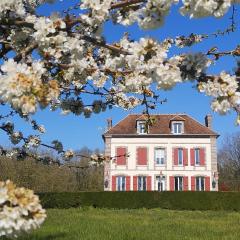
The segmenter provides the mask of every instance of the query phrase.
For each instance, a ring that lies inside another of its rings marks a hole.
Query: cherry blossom
[[[22,234],[29,232],[34,229],[39,228],[44,221],[46,217],[46,211],[42,207],[39,200],[38,196],[33,193],[30,189],[16,187],[11,181],[7,180],[6,182],[0,182],[0,237],[3,236],[10,238],[17,237]]]
[[[115,106],[128,110],[140,105],[144,107],[144,112],[150,117],[150,110],[156,108],[157,104],[166,102],[159,97],[159,91],[171,90],[177,85],[190,81],[198,91],[212,98],[211,106],[213,110],[221,114],[225,114],[232,110],[236,111],[238,124],[240,117],[240,85],[239,81],[240,65],[235,72],[220,71],[209,75],[209,68],[213,65],[217,65],[219,59],[228,56],[240,57],[240,51],[239,46],[232,50],[220,52],[216,47],[199,52],[193,51],[191,47],[200,43],[211,37],[223,36],[234,31],[235,27],[233,16],[231,26],[224,31],[210,34],[197,34],[193,33],[188,36],[179,36],[159,40],[145,36],[136,39],[126,33],[115,42],[107,43],[103,29],[107,27],[106,22],[126,26],[137,24],[139,28],[146,30],[162,27],[172,8],[178,8],[180,14],[187,18],[197,18],[210,17],[219,18],[225,15],[234,4],[239,4],[240,0],[119,0],[84,0],[61,13],[55,13],[45,16],[37,13],[38,7],[43,4],[55,2],[51,0],[1,0],[0,5],[0,25],[3,32],[0,41],[0,104],[9,106],[13,111],[5,116],[8,118],[15,114],[27,121],[36,133],[26,137],[20,130],[15,129],[14,123],[5,122],[3,116],[0,128],[8,135],[11,142],[16,145],[22,144],[24,151],[16,153],[23,156],[26,149],[32,149],[43,145],[54,149],[66,159],[70,159],[74,154],[71,150],[66,151],[57,139],[50,144],[43,144],[39,135],[45,133],[45,127],[31,119],[35,113],[41,109],[48,108],[53,111],[58,110],[64,115],[69,114],[81,115],[87,118],[105,111]]]

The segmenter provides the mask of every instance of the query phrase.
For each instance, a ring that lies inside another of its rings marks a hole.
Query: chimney
[[[209,115],[206,115],[205,119],[205,123],[206,127],[209,127],[207,128],[212,129],[212,115],[208,114]]]
[[[108,118],[107,121],[107,130],[110,130],[112,127],[112,118]]]

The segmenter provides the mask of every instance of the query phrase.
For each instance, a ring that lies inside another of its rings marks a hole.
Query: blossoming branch
[[[61,109],[63,114],[72,113],[78,115],[82,114],[86,117],[90,117],[92,113],[99,113],[115,106],[125,109],[130,109],[140,105],[145,107],[145,113],[149,114],[149,109],[154,109],[156,105],[163,102],[159,97],[158,91],[172,89],[175,85],[189,81],[196,83],[196,90],[212,97],[211,108],[221,114],[225,114],[231,110],[235,110],[238,116],[236,121],[240,124],[240,92],[238,70],[233,74],[227,73],[224,69],[216,75],[208,75],[207,70],[221,58],[227,55],[239,57],[238,48],[223,52],[218,52],[216,47],[205,52],[181,53],[177,55],[173,55],[169,52],[174,48],[184,49],[207,39],[210,35],[202,34],[192,34],[188,36],[180,36],[159,41],[146,37],[136,40],[132,39],[126,34],[114,43],[107,43],[103,34],[103,26],[108,21],[126,26],[137,24],[142,29],[155,29],[162,26],[166,17],[173,5],[178,6],[181,15],[192,18],[201,18],[211,16],[218,18],[222,17],[234,4],[238,4],[240,0],[124,0],[120,1],[110,0],[82,0],[73,8],[79,13],[78,17],[69,9],[63,14],[53,14],[49,16],[41,16],[36,13],[37,8],[42,4],[55,2],[52,0],[1,0],[0,5],[0,27],[1,31],[0,50],[1,65],[0,70],[0,99],[2,104],[7,104],[21,117],[28,118],[40,109],[48,107],[52,110]],[[14,132],[10,134],[12,142],[17,144],[22,137],[20,133]],[[224,35],[235,30],[234,17],[232,17],[232,26],[224,32],[219,32],[211,35]],[[92,95],[92,102],[87,102],[85,96]],[[43,126],[35,128],[42,133],[45,131]],[[67,151],[66,156],[72,156],[71,151]]]

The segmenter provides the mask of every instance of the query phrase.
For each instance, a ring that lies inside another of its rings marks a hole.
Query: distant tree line
[[[13,181],[18,185],[32,189],[36,192],[65,192],[88,191],[103,191],[103,184],[104,180],[103,175],[103,166],[92,165],[88,157],[95,153],[100,153],[99,149],[93,150],[85,147],[75,152],[79,155],[85,156],[87,157],[75,157],[70,161],[59,164],[59,161],[52,151],[39,152],[42,155],[47,156],[48,161],[37,161],[32,158],[19,159],[5,156],[0,156],[0,181],[9,179]],[[240,191],[240,132],[224,137],[218,152],[219,189],[222,191]]]
[[[221,147],[218,152],[218,158],[219,178],[219,189],[223,191],[240,191],[240,132],[237,132],[237,133],[224,137]]]
[[[40,154],[48,155],[48,161],[42,162],[29,157],[22,159],[13,158],[5,156],[0,156],[0,181],[10,179],[19,186],[30,188],[36,192],[64,192],[87,191],[103,191],[103,166],[92,165],[87,157],[77,157],[66,163],[59,164],[59,162],[52,152],[41,152]],[[91,150],[85,147],[76,152],[85,156],[90,156],[94,153],[99,153],[99,150]]]

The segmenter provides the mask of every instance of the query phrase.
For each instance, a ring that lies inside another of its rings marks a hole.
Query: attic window
[[[182,134],[184,131],[184,125],[182,121],[173,121],[171,125],[172,133],[175,134]]]
[[[147,134],[148,132],[147,126],[146,125],[146,121],[137,121],[137,133],[140,134]]]

